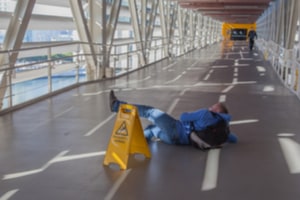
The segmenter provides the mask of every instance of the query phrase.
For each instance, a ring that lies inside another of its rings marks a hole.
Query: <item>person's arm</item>
[[[185,112],[180,115],[180,121],[194,121],[199,119],[203,116],[204,112],[203,113],[204,109],[200,109],[202,110],[198,110],[193,112]]]

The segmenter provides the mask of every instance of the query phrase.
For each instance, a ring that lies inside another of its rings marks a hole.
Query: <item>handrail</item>
[[[300,69],[300,48],[299,44],[295,45],[293,49],[286,49],[283,47],[277,44],[273,41],[266,41],[261,39],[260,41],[265,45],[259,45],[260,50],[263,51],[266,56],[265,59],[270,61],[275,71],[280,79],[285,85],[288,88],[297,95],[297,96],[300,100],[300,75],[299,77]]]
[[[104,67],[107,74],[106,78],[118,76],[128,73],[141,67],[139,63],[139,55],[146,52],[147,60],[146,64],[150,64],[169,57],[182,56],[185,52],[190,51],[196,48],[201,48],[206,45],[217,42],[216,38],[208,37],[207,39],[199,38],[184,38],[176,37],[172,39],[171,45],[168,38],[157,37],[149,41],[142,41],[145,43],[152,44],[145,49],[139,49],[140,42],[133,41],[129,42],[120,42],[116,44],[106,45],[107,49],[111,49],[109,60],[110,64],[109,66],[100,66],[103,56],[101,51],[103,44],[97,43],[89,44],[91,43],[77,41],[69,42],[60,42],[53,44],[38,46],[12,50],[0,50],[0,56],[6,57],[6,61],[0,65],[0,74],[2,74],[0,85],[0,92],[7,91],[0,100],[3,104],[2,109],[0,105],[0,114],[13,109],[42,98],[64,90],[71,87],[89,82],[88,75],[92,74],[95,78],[90,80],[99,80],[103,78],[101,75]],[[84,45],[93,45],[96,50],[97,66],[88,66],[87,59],[93,55],[90,53],[86,53],[82,50]],[[40,82],[37,84],[33,84],[32,88],[23,89],[19,85],[25,81],[31,81]],[[17,64],[10,63],[9,56],[16,53],[26,56],[17,59]],[[39,55],[44,55],[43,60],[33,60],[34,55],[29,54],[34,51],[38,51]],[[6,84],[1,84],[3,78],[7,79]],[[61,57],[52,57],[60,53]],[[57,78],[62,82],[57,84]],[[57,48],[61,51],[54,53]],[[24,62],[19,62],[21,58]]]

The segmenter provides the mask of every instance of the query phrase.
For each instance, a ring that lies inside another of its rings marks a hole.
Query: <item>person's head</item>
[[[209,108],[210,111],[218,113],[224,113],[228,114],[229,113],[227,108],[224,103],[218,102],[220,103],[216,103],[214,104],[210,107]]]

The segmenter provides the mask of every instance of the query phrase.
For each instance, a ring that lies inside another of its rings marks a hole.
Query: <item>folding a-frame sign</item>
[[[144,154],[144,157],[151,158],[151,154],[146,140],[144,136],[142,127],[137,108],[135,106],[127,104],[120,105],[120,106],[115,123],[108,147],[106,153],[103,164],[108,165],[111,163],[115,163],[119,165],[121,169],[127,169],[128,160],[130,154],[136,154],[134,153]]]

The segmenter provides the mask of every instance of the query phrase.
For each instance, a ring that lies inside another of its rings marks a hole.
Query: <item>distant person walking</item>
[[[252,26],[250,30],[248,33],[249,45],[249,49],[252,51],[254,44],[254,40],[257,39],[257,34],[255,30],[254,30]]]

